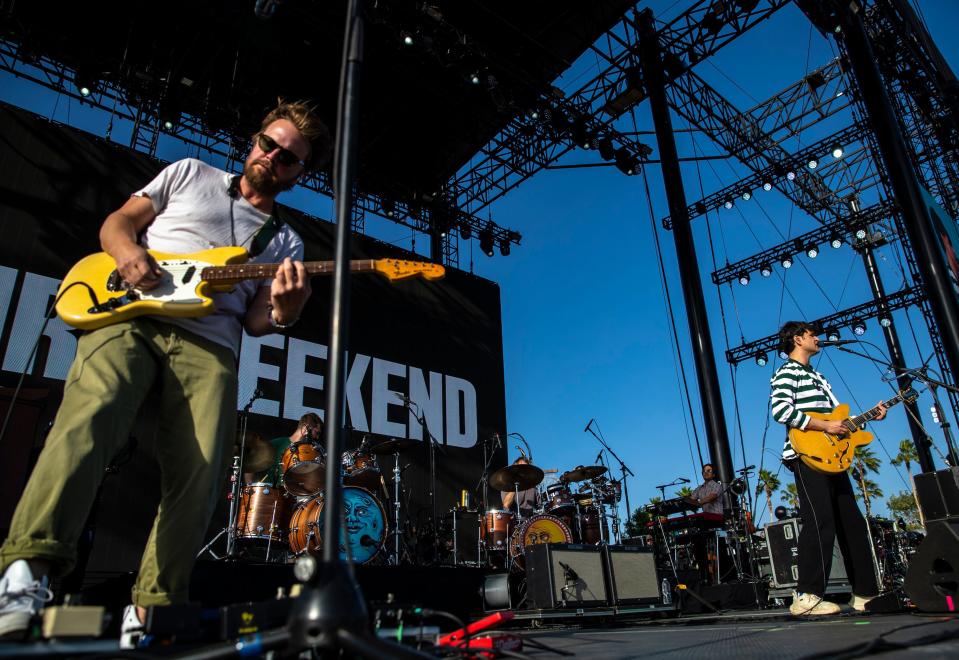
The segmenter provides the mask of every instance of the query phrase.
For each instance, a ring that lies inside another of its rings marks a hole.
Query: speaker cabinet
[[[915,486],[920,508],[926,522],[939,520],[949,517],[959,517],[959,466],[931,472],[922,473],[915,475]]]
[[[603,553],[599,547],[569,544],[537,544],[527,548],[525,555],[527,578],[527,598],[532,609],[573,608],[606,605],[610,602],[605,577]]]
[[[612,605],[627,605],[648,604],[662,602],[660,589],[661,583],[656,569],[653,551],[637,547],[606,547],[608,574],[608,583],[610,587]]]
[[[772,586],[776,588],[788,588],[795,587],[798,583],[798,538],[801,528],[800,519],[794,518],[765,525],[768,556],[771,570]],[[837,543],[834,543],[832,564],[827,586],[834,586],[848,582],[844,563]]]
[[[479,533],[480,524],[478,512],[474,511],[455,509],[446,515],[445,521],[449,532],[449,541],[447,541],[447,548],[449,552],[447,563],[458,566],[480,566]]]
[[[918,609],[929,612],[954,612],[959,606],[959,518],[952,518],[927,523],[927,535],[911,559],[904,585],[906,593]]]

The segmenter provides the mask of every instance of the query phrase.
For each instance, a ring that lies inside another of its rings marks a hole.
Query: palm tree
[[[787,483],[782,493],[781,498],[786,504],[788,506],[792,508],[798,508],[799,504],[798,492],[795,483]]]
[[[760,495],[761,493],[765,493],[771,520],[773,515],[772,495],[780,486],[780,481],[778,477],[767,470],[761,469],[758,475],[758,481],[756,489],[756,496]]]
[[[862,498],[866,511],[866,517],[871,516],[871,500],[875,498],[881,498],[883,495],[881,488],[873,481],[869,479],[860,471],[857,483],[860,492],[856,494],[857,499]]]
[[[895,458],[891,459],[891,464],[895,466],[904,464],[907,471],[911,477],[911,464],[918,461],[918,455],[914,443],[908,439],[902,439],[899,444],[899,451]]]
[[[690,497],[693,491],[689,486],[683,486],[676,492],[676,496],[681,498]]]
[[[860,446],[855,448],[854,461],[858,464],[860,471],[878,473],[881,461],[868,446]]]

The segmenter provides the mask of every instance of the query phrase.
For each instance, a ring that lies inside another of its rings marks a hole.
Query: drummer
[[[525,490],[518,491],[520,515],[524,518],[531,516],[534,512],[542,507],[542,495],[536,487],[532,487]],[[501,492],[501,496],[504,509],[508,510],[515,511],[515,506],[516,492],[514,490]],[[530,464],[529,460],[524,454],[514,460],[514,465],[526,465]]]
[[[260,482],[271,483],[274,487],[282,484],[282,459],[287,448],[297,442],[307,440],[312,443],[318,442],[322,431],[322,422],[316,413],[311,412],[302,415],[294,432],[288,437],[283,436],[272,439],[269,443],[273,446],[275,459],[272,466],[263,472],[245,475],[248,482]]]

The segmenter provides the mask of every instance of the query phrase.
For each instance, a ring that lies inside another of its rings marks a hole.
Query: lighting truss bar
[[[888,313],[921,303],[923,294],[918,287],[909,287],[878,300],[874,300],[816,320],[811,322],[821,328],[832,328],[839,329],[852,326],[856,322],[878,317],[882,313]],[[754,359],[757,353],[767,353],[775,351],[779,342],[778,333],[739,346],[726,351],[726,360],[732,364]]]
[[[524,115],[515,118],[487,144],[467,166],[450,179],[447,189],[451,196],[456,197],[465,211],[476,213],[573,149],[570,134],[555,134],[540,120]],[[551,91],[540,93],[540,103],[545,107],[557,105],[568,115],[587,118],[589,130],[635,152],[639,143],[613,128],[612,117],[605,121],[598,119],[608,102],[624,92],[634,95],[629,107],[645,100],[645,89],[636,84],[633,74],[638,48],[638,35],[635,24],[624,18],[617,27],[609,31],[590,48],[605,64],[604,68],[580,88],[564,97]],[[789,3],[789,0],[768,0],[735,2],[713,0],[699,2],[659,30],[662,48],[675,54],[682,66],[666,72],[668,80],[682,73],[681,68],[694,66]]]
[[[742,273],[750,273],[760,270],[762,266],[769,264],[774,266],[786,257],[792,257],[803,252],[806,246],[828,244],[832,237],[837,234],[842,235],[851,244],[848,234],[888,218],[895,211],[895,205],[889,201],[883,201],[856,214],[852,214],[794,238],[789,239],[785,242],[739,261],[735,262],[713,272],[711,277],[714,284],[720,285],[737,280]],[[886,236],[887,240],[891,240],[894,236]],[[804,246],[798,250],[796,245]]]
[[[774,186],[781,187],[784,179],[784,170],[791,170],[799,174],[805,169],[809,158],[814,156],[820,158],[826,154],[834,143],[849,145],[862,139],[867,131],[862,126],[855,124],[811,145],[799,152],[788,156],[785,160],[766,167],[688,206],[687,211],[691,219],[723,206],[724,203],[730,196],[738,200],[743,190],[749,190],[755,194],[767,180],[773,182]],[[667,216],[662,219],[662,226],[668,230],[672,227],[671,218]],[[830,197],[835,194],[830,191]]]
[[[134,124],[132,148],[156,158],[157,135],[162,131],[156,104],[140,105],[129,100],[126,91],[113,81],[101,79],[90,96],[84,98],[72,87],[73,71],[48,57],[39,57],[26,64],[19,59],[16,44],[0,38],[0,72],[5,72],[111,114]],[[198,118],[184,113],[174,130],[162,129],[163,133],[185,144],[227,160],[226,170],[240,172],[248,143],[247,139],[229,132],[208,127]],[[434,215],[427,204],[421,208],[402,201],[390,200],[378,194],[359,192],[354,197],[354,202],[364,214],[372,214],[420,232],[430,233],[434,225]],[[468,225],[475,237],[481,229],[490,228],[498,245],[501,240],[519,245],[522,237],[520,233],[467,213],[458,207],[445,207],[444,217],[451,217],[453,229]],[[332,199],[332,182],[324,172],[313,172],[301,178],[298,185]],[[390,216],[386,210],[391,204],[394,211]]]

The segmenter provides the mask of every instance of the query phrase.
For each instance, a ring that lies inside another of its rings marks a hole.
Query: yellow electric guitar
[[[831,435],[822,431],[802,430],[791,428],[788,433],[790,441],[794,450],[805,464],[823,473],[840,473],[849,469],[852,464],[856,447],[865,445],[872,441],[873,435],[862,428],[864,424],[880,416],[880,405],[856,417],[849,417],[849,406],[843,403],[829,413],[806,412],[809,416],[820,420],[841,421],[848,431],[846,435],[840,436]],[[889,408],[903,401],[914,402],[919,394],[912,388],[901,392],[881,405]]]
[[[64,322],[76,328],[91,330],[142,315],[197,317],[208,315],[214,311],[213,293],[229,291],[239,282],[252,279],[268,279],[273,277],[279,264],[246,263],[249,255],[245,249],[237,247],[222,247],[189,254],[171,254],[149,251],[164,272],[161,283],[156,287],[146,291],[129,287],[119,275],[113,258],[102,252],[87,256],[75,264],[65,277],[58,291],[57,313]],[[441,279],[445,274],[444,266],[438,264],[394,259],[351,260],[350,272],[378,272],[392,281],[420,275],[429,280]],[[335,261],[303,262],[309,275],[333,274]]]

